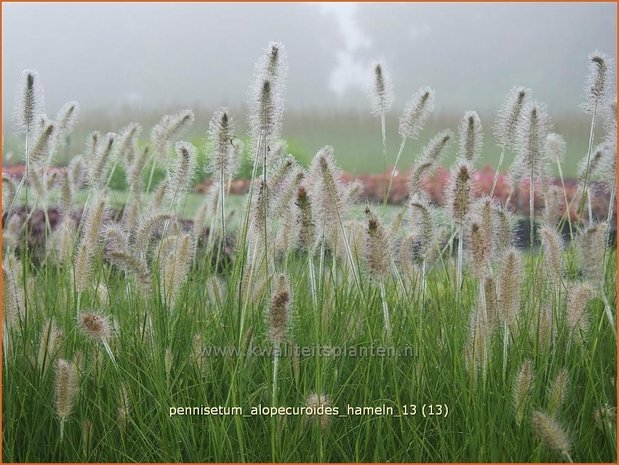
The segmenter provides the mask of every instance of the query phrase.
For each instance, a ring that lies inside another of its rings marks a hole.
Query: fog
[[[10,114],[21,71],[27,68],[38,70],[45,88],[47,109],[53,115],[66,100],[78,100],[84,109],[112,111],[123,106],[150,109],[172,105],[213,107],[221,105],[237,106],[245,103],[255,61],[270,41],[281,41],[286,47],[289,59],[287,109],[325,111],[352,109],[365,112],[368,108],[366,93],[372,60],[383,59],[393,78],[397,108],[420,86],[428,84],[436,90],[438,110],[452,111],[496,109],[512,85],[531,86],[537,99],[546,103],[553,112],[579,111],[588,54],[596,49],[616,57],[616,3],[491,4],[183,4],[32,4],[4,3],[3,8],[3,113]]]

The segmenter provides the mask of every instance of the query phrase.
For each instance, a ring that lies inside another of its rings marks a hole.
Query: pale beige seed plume
[[[543,222],[549,226],[556,227],[565,214],[565,201],[563,189],[557,185],[552,185],[547,189],[544,200],[545,200],[545,206],[543,214]]]
[[[489,361],[490,354],[489,345],[491,332],[485,312],[479,307],[475,307],[471,313],[469,321],[468,336],[466,345],[464,349],[464,356],[465,366],[473,383],[477,382],[480,370],[485,377]]]
[[[53,153],[53,149],[55,144],[55,140],[57,133],[57,129],[55,125],[52,121],[45,119],[42,126],[38,132],[36,132],[34,142],[28,153],[29,157],[30,169],[40,172],[45,169]]]
[[[564,248],[563,241],[558,232],[552,227],[548,225],[544,225],[539,229],[542,245],[544,252],[544,262],[546,271],[551,282],[555,289],[562,289],[563,283],[566,267],[565,258],[563,248]]]
[[[532,363],[530,360],[526,360],[521,366],[517,373],[516,377],[514,381],[512,399],[516,423],[520,426],[525,415],[530,401],[531,392],[533,388],[534,378],[534,373]]]
[[[401,273],[410,282],[415,283],[419,283],[421,279],[421,272],[416,265],[416,261],[415,259],[418,253],[418,247],[417,238],[414,234],[409,234],[402,239],[399,250],[399,255],[398,260]]]
[[[549,351],[553,346],[557,334],[556,325],[556,321],[553,308],[552,301],[548,300],[541,305],[535,320],[536,324],[531,325],[530,328],[533,340],[536,340],[540,351]]]
[[[161,249],[161,256],[160,267],[163,280],[162,287],[164,294],[170,305],[174,305],[178,296],[180,289],[187,279],[195,253],[195,241],[191,234],[187,233],[183,233],[178,235],[168,236],[162,240]]]
[[[346,203],[345,205],[346,192],[341,180],[341,173],[335,164],[332,147],[325,145],[315,156],[310,167],[308,181],[312,215],[313,215],[318,239],[330,241],[336,243],[340,225],[345,215]]]
[[[569,372],[564,368],[557,373],[550,386],[548,392],[548,413],[552,416],[556,416],[563,405],[567,396],[569,381]]]
[[[102,235],[106,244],[106,250],[127,251],[129,250],[129,236],[122,224],[116,223],[107,223],[102,229]]]
[[[144,258],[135,255],[126,251],[111,250],[106,253],[106,258],[114,265],[120,268],[130,275],[134,277],[142,293],[146,295],[150,292],[152,284],[152,277],[147,264]]]
[[[192,184],[196,169],[197,163],[197,150],[193,145],[187,142],[182,141],[175,143],[175,148],[178,158],[173,168],[168,174],[167,180],[165,185],[166,189],[165,196],[173,202],[178,201],[180,197],[186,194],[189,190]]]
[[[105,194],[101,194],[93,200],[86,214],[83,225],[81,237],[74,263],[75,275],[75,284],[77,292],[83,292],[90,286],[91,282],[93,264],[99,245],[99,239],[103,223],[106,216],[107,202],[107,198]]]
[[[597,288],[602,288],[604,284],[604,273],[605,247],[607,239],[608,224],[605,222],[591,225],[582,230],[578,237],[577,243],[578,245],[578,255],[584,278]]]
[[[55,386],[55,397],[56,413],[62,423],[68,418],[73,410],[76,399],[79,393],[79,376],[77,368],[74,363],[60,358],[57,363]]]
[[[447,209],[448,213],[456,225],[460,228],[464,227],[465,219],[471,210],[472,194],[472,170],[470,166],[467,162],[460,162],[452,168],[445,194],[447,205]]]
[[[271,341],[276,347],[285,342],[288,336],[288,327],[290,323],[291,292],[288,277],[280,273],[273,278],[273,291],[270,302],[268,314],[268,319],[269,337]]]
[[[112,323],[108,316],[104,315],[104,314],[92,311],[80,311],[77,318],[79,328],[82,332],[84,334],[91,339],[97,341],[108,341],[112,335]]]
[[[587,283],[576,283],[569,286],[567,307],[566,322],[567,327],[572,337],[579,342],[586,340],[589,332],[589,316],[586,311],[587,305],[594,296],[593,289]]]
[[[142,174],[147,162],[150,155],[149,148],[145,147],[143,150],[139,151],[137,155],[135,155],[132,162],[127,169],[127,183],[131,191],[135,194],[142,189]]]
[[[617,418],[617,408],[607,404],[602,406],[595,409],[593,413],[593,417],[595,425],[599,430],[613,431],[613,428],[616,428]]]
[[[305,185],[300,185],[297,190],[296,201],[295,203],[297,207],[297,227],[298,229],[297,246],[300,250],[310,252],[312,249],[316,239],[316,235],[315,226],[313,218],[310,199]]]
[[[46,244],[46,252],[51,260],[58,264],[65,264],[73,259],[74,253],[74,247],[77,237],[77,224],[75,220],[69,216],[66,216],[58,228],[55,229]]]
[[[171,150],[172,144],[175,142],[192,126],[195,119],[194,113],[190,110],[183,110],[173,115],[164,115],[158,123],[153,128],[151,132],[151,144],[154,156],[159,159],[165,159]]]
[[[133,242],[136,250],[143,256],[147,254],[150,247],[151,241],[154,235],[162,228],[166,221],[170,220],[170,215],[162,213],[145,211],[143,216],[139,220],[134,233],[134,240]]]
[[[389,74],[386,70],[384,64],[379,62],[375,62],[372,67],[374,76],[373,83],[370,92],[371,111],[374,116],[380,117],[389,111],[393,103],[394,96],[393,93],[393,85]]]
[[[536,434],[543,443],[549,448],[562,454],[571,462],[570,454],[571,444],[569,438],[564,430],[556,420],[547,414],[540,411],[534,411],[531,418],[533,428]]]
[[[522,87],[515,87],[510,90],[504,103],[498,113],[494,128],[494,134],[499,146],[504,146],[507,148],[511,148],[515,142],[516,132],[522,116],[522,111],[527,99],[531,93],[530,89]]]
[[[377,282],[387,279],[390,275],[390,265],[391,241],[389,232],[369,206],[366,206],[365,211],[367,220],[366,239],[364,251],[364,258],[367,265],[370,277]]]
[[[470,267],[471,273],[479,279],[483,279],[488,276],[491,271],[490,266],[491,248],[492,242],[487,240],[482,229],[481,223],[477,218],[473,218],[470,222],[470,224],[467,229],[467,247],[470,257]]]
[[[472,164],[476,162],[481,152],[483,141],[482,125],[478,114],[474,111],[467,111],[461,121],[458,130],[459,148],[459,152],[458,156],[463,160],[465,160]]]
[[[2,173],[2,199],[3,205],[8,206],[12,204],[14,199],[17,192],[17,184],[13,178],[6,173]]]
[[[585,111],[589,113],[597,112],[602,104],[608,99],[608,94],[612,87],[613,65],[612,59],[607,54],[596,51],[589,55],[588,59],[589,63],[589,70],[587,75],[584,89],[585,101],[582,106]]]
[[[37,71],[33,70],[24,70],[21,75],[20,88],[17,94],[15,108],[15,129],[17,133],[22,133],[28,136],[35,130],[36,122],[44,112],[44,96],[42,84]]]
[[[486,316],[488,324],[490,330],[493,330],[497,325],[499,321],[499,311],[497,289],[496,283],[492,275],[485,278],[483,287],[485,307],[486,309]]]
[[[522,262],[519,250],[512,248],[506,250],[501,261],[501,266],[498,279],[498,298],[499,318],[502,324],[507,325],[514,331],[516,328],[518,317],[520,310],[520,300],[523,275]]]
[[[108,170],[111,158],[114,151],[114,145],[117,135],[113,133],[108,133],[103,139],[97,143],[97,147],[92,159],[88,159],[88,183],[91,188],[96,189],[102,189],[107,181]]]
[[[136,158],[136,150],[137,140],[142,130],[141,124],[133,122],[129,124],[120,131],[115,147],[115,152],[114,157],[124,165],[126,172],[130,171]]]
[[[5,329],[11,329],[25,314],[25,307],[24,288],[21,277],[22,263],[13,255],[7,255],[3,261],[3,317],[5,325]],[[8,332],[4,330],[3,335],[7,335]]]
[[[453,137],[453,133],[449,130],[443,130],[435,135],[426,145],[423,149],[419,159],[415,161],[409,173],[408,184],[409,196],[424,194],[424,181],[428,176],[432,174],[441,157],[449,145],[450,142]]]
[[[208,149],[209,157],[207,162],[206,171],[212,174],[218,178],[223,177],[224,181],[235,176],[239,166],[239,161],[237,157],[237,151],[234,142],[234,137],[235,127],[229,109],[224,107],[217,110],[214,114],[209,123],[209,135]]]
[[[425,196],[413,195],[410,204],[410,232],[413,236],[417,244],[416,250],[417,254],[422,260],[426,260],[435,237],[435,227],[434,212],[430,204],[426,199]]]
[[[407,103],[401,116],[399,122],[399,134],[404,138],[417,139],[425,124],[429,116],[434,110],[434,92],[431,88],[426,86],[419,89],[411,98]]]
[[[329,408],[330,404],[328,396],[321,394],[313,393],[308,396],[306,403],[306,406],[310,409],[312,409],[312,412],[319,411],[318,409],[322,409],[324,413],[320,414],[316,413],[316,414],[313,413],[309,416],[319,422],[320,427],[322,431],[326,430],[329,424],[329,415],[324,412],[325,408]]]

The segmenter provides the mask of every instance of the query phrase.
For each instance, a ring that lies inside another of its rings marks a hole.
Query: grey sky
[[[538,99],[548,104],[552,112],[577,111],[587,65],[587,55],[596,48],[616,57],[616,3],[488,4],[161,4],[30,4],[4,3],[3,7],[3,112],[10,112],[20,73],[25,68],[38,69],[45,88],[48,112],[53,115],[66,100],[78,100],[84,109],[113,109],[128,103],[141,107],[243,105],[255,62],[269,41],[282,41],[287,48],[289,60],[287,108],[298,109],[368,108],[365,90],[372,60],[384,59],[393,76],[397,106],[401,106],[418,87],[428,84],[437,91],[437,108],[456,111],[496,109],[512,84],[531,87]]]

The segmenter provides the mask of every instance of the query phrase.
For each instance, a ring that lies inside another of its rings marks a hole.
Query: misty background
[[[395,102],[390,117],[391,138],[395,140],[399,111],[420,86],[429,85],[436,91],[435,122],[442,117],[449,124],[466,110],[479,111],[490,146],[491,128],[496,111],[513,85],[531,87],[535,98],[547,104],[554,119],[569,118],[575,124],[588,118],[580,111],[588,53],[598,49],[616,58],[616,3],[359,4],[351,3],[206,4],[56,3],[3,4],[2,70],[5,135],[9,134],[14,99],[22,69],[38,69],[43,84],[48,114],[53,117],[65,101],[78,100],[82,108],[81,121],[99,124],[85,129],[115,130],[130,119],[140,119],[148,135],[150,119],[164,111],[188,107],[205,114],[196,119],[197,130],[206,132],[209,112],[222,104],[234,108],[238,122],[245,122],[244,107],[255,63],[271,40],[282,42],[287,50],[289,65],[284,133],[301,152],[340,141],[346,150],[347,139],[360,132],[379,130],[369,114],[367,90],[372,77],[371,62],[382,59],[394,82]],[[355,127],[330,135],[344,113]],[[360,150],[374,150],[380,146],[378,131],[370,145]]]

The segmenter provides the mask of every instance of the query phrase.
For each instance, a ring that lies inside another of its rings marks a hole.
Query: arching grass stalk
[[[406,143],[406,137],[402,137],[402,139],[395,162],[393,169],[391,170],[389,182],[388,187],[385,194],[383,205],[386,205],[392,186],[393,181],[399,160],[404,150]]]

